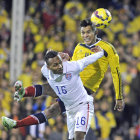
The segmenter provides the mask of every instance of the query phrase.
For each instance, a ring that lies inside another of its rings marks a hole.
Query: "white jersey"
[[[89,56],[77,61],[67,61],[63,62],[63,74],[59,75],[60,74],[53,74],[51,70],[48,69],[46,64],[45,63],[41,70],[41,71],[45,78],[46,77],[48,81],[48,82],[59,98],[63,101],[67,111],[75,107],[79,104],[85,102],[87,102],[89,98],[89,96],[86,91],[80,78],[79,73],[81,71],[88,65],[94,62],[105,54],[102,52],[104,51],[99,52]]]

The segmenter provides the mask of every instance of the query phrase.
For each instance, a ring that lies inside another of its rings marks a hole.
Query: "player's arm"
[[[103,56],[104,56],[104,50],[102,49],[98,46],[98,48],[97,46],[95,50],[94,51],[95,53],[86,57],[82,58],[84,59],[78,60],[76,61],[78,62],[80,67],[80,71],[81,71],[90,64],[94,63],[96,61]]]
[[[108,55],[108,59],[111,70],[112,78],[113,78],[113,82],[115,90],[116,98],[116,104],[114,108],[115,110],[122,111],[124,107],[123,95],[122,90],[122,82],[120,70],[119,60],[119,56],[118,55],[114,49],[115,48],[111,48]]]
[[[58,97],[57,96],[53,90],[48,83],[47,83],[40,85],[35,85],[24,88],[22,83],[21,81],[17,81],[15,84],[14,88],[15,87],[14,101],[15,100],[19,101],[24,97],[37,97],[43,95],[48,95],[54,98]]]

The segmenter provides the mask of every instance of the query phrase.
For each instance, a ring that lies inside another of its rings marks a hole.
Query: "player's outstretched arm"
[[[79,63],[80,69],[81,71],[90,64],[94,63],[95,62],[100,58],[104,56],[104,50],[100,47],[99,46],[94,49],[95,54],[92,54],[88,56],[83,58],[84,59],[78,60],[76,61]]]
[[[14,86],[15,87],[14,100],[19,101],[24,97],[37,97],[43,95],[48,95],[54,98],[55,98],[57,97],[55,93],[48,83],[40,85],[35,85],[24,88],[22,82],[23,81],[17,81]]]

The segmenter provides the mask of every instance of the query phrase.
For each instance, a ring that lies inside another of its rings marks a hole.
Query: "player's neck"
[[[94,41],[89,44],[87,44],[85,45],[90,46],[96,43],[95,41]]]
[[[59,72],[53,72],[53,74],[55,74],[62,75],[63,73],[63,71]]]

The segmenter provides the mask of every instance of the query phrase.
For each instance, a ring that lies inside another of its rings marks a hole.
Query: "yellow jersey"
[[[87,45],[83,43],[84,44],[80,43],[75,47],[74,53],[72,57],[72,61],[78,60],[83,58],[94,53],[90,49],[95,46],[99,46],[103,49],[105,50],[105,55],[92,64],[88,65],[80,74],[80,76],[85,87],[93,91],[94,93],[98,89],[104,77],[106,71],[107,71],[109,65],[111,69],[111,74],[112,74],[115,91],[116,95],[116,99],[121,99],[123,98],[122,93],[122,83],[120,71],[119,61],[119,57],[115,49],[111,44],[107,42],[102,40],[97,40],[99,41],[90,46]]]

